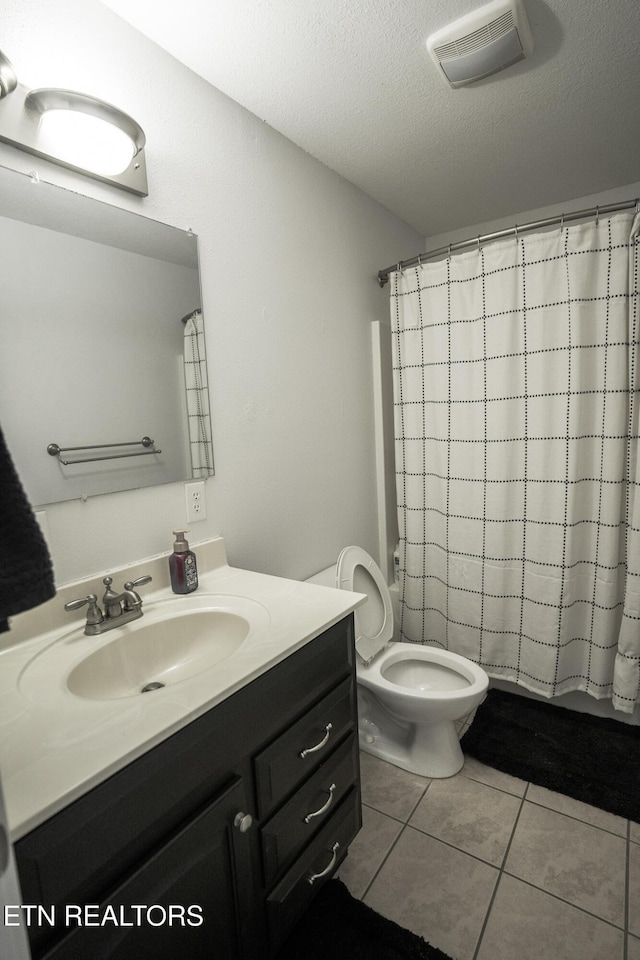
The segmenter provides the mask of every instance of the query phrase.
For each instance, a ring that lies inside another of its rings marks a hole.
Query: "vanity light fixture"
[[[148,196],[144,150],[146,139],[143,130],[134,119],[111,104],[88,95],[64,89],[46,88],[29,91],[19,83],[10,61],[0,52],[0,140],[25,151],[140,196]]]

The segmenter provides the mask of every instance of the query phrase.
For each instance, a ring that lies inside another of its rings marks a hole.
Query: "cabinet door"
[[[253,925],[250,914],[253,885],[251,875],[250,838],[234,826],[235,815],[247,809],[244,785],[240,778],[236,779],[210,804],[181,829],[118,888],[105,902],[94,908],[91,917],[96,925],[76,927],[46,955],[46,960],[154,960],[175,960],[179,957],[199,960],[236,960],[244,955],[243,938]],[[136,904],[143,909],[136,913]]]

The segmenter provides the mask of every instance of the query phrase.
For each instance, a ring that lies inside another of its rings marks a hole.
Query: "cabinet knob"
[[[253,821],[251,815],[239,811],[234,818],[234,826],[242,833],[246,833],[251,828]]]

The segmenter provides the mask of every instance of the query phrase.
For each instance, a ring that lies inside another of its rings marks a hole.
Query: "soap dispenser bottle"
[[[198,586],[198,578],[196,556],[189,548],[185,535],[189,531],[175,530],[173,534],[176,538],[173,545],[174,551],[169,557],[169,565],[172,591],[177,594],[185,594],[195,591]]]

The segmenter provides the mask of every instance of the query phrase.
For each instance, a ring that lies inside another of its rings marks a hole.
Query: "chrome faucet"
[[[105,589],[102,600],[104,613],[98,604],[96,594],[90,594],[86,597],[68,602],[63,606],[67,612],[74,611],[85,605],[88,607],[84,633],[89,636],[95,636],[134,620],[142,617],[142,599],[134,588],[151,582],[152,578],[147,574],[135,580],[126,582],[121,593],[117,593],[111,589],[112,577],[102,578]]]

